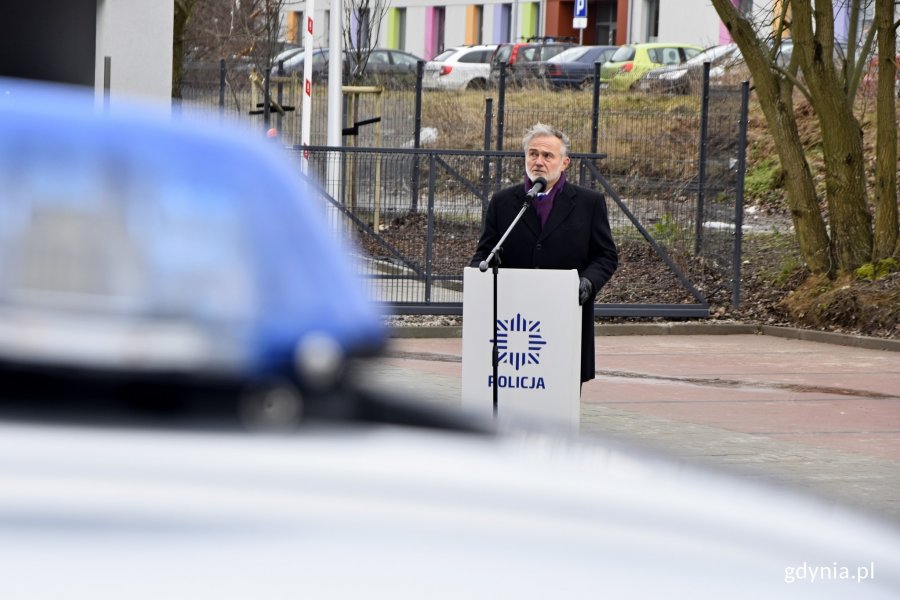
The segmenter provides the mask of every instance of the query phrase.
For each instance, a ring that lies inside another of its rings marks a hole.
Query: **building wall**
[[[506,0],[447,0],[437,3],[432,0],[389,0],[390,9],[406,8],[406,31],[403,37],[405,50],[429,60],[432,56],[428,44],[429,11],[433,7],[443,7],[445,11],[444,48],[475,42],[476,37],[472,31],[472,5],[483,5],[481,43],[500,43],[534,35],[571,36],[578,39],[579,31],[572,27],[574,0],[540,0],[533,2]],[[722,42],[721,23],[709,0],[659,0],[659,40],[691,43],[706,46]],[[617,0],[617,44],[648,42],[647,0]],[[326,18],[324,13],[330,11],[330,0],[316,0],[317,28],[316,45],[327,45]],[[588,26],[583,32],[583,44],[594,44],[595,28],[595,3],[588,0]],[[398,37],[395,31],[389,38],[388,21],[386,17],[382,23],[378,41],[381,46],[394,46]],[[501,16],[504,10],[517,17],[517,22],[506,32]],[[293,4],[292,10],[304,10],[305,2]]]
[[[711,3],[707,0],[699,3],[694,0],[670,0],[660,2],[659,19],[659,41],[696,44],[705,47],[720,44],[720,27],[721,21]],[[693,6],[699,4],[703,6]]]
[[[104,57],[111,57],[110,103],[113,107],[117,99],[128,97],[138,97],[166,107],[171,106],[172,66],[174,3],[155,0],[97,0],[97,32],[95,78],[95,87],[98,99],[104,95]]]

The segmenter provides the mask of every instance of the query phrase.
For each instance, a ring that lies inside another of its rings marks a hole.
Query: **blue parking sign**
[[[587,0],[575,0],[575,7],[574,18],[587,18]]]

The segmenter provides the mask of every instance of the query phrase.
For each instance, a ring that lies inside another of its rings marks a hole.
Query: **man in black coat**
[[[522,207],[535,180],[542,177],[547,181],[544,192],[531,201],[522,218],[504,242],[500,259],[501,268],[577,269],[580,278],[579,293],[582,315],[581,350],[581,383],[593,379],[595,375],[594,328],[594,298],[619,265],[617,250],[611,234],[604,194],[566,182],[565,171],[570,161],[568,156],[569,140],[564,132],[539,122],[527,131],[523,141],[525,152],[526,174],[524,183],[501,190],[492,196],[485,218],[484,228],[470,265],[476,267],[487,258]],[[570,310],[569,306],[558,310]]]

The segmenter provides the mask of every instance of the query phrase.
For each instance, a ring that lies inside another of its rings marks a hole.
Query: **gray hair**
[[[550,136],[555,137],[560,140],[562,145],[560,154],[564,157],[568,155],[570,140],[566,134],[553,126],[541,123],[537,123],[530,128],[526,132],[523,139],[523,148],[526,152],[531,141],[536,137]]]

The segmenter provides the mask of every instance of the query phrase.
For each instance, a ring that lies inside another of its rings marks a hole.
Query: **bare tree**
[[[224,60],[228,61],[230,84],[235,85],[234,77],[247,77],[249,68],[254,68],[261,73],[273,67],[274,60],[281,48],[282,10],[291,0],[175,0],[175,30],[173,56],[173,96],[180,96],[181,72],[185,61],[198,62]]]
[[[369,58],[373,49],[378,46],[378,35],[389,6],[387,0],[345,0],[343,28],[344,50],[349,60],[349,72],[345,73],[346,78],[345,82],[349,85],[357,85],[363,82]]]
[[[894,213],[882,210],[885,220],[873,234],[871,209],[867,196],[862,128],[853,108],[862,74],[868,66],[875,34],[885,35],[881,28],[871,28],[865,36],[857,35],[866,4],[865,0],[853,0],[847,5],[850,27],[845,51],[836,41],[833,0],[785,0],[754,17],[740,13],[729,0],[712,0],[713,5],[740,48],[752,76],[758,100],[776,144],[784,173],[788,201],[804,260],[813,273],[833,275],[852,271],[876,257],[875,248],[896,239],[896,173],[892,192],[886,189],[879,193],[883,199],[892,193]],[[812,107],[818,119],[825,169],[824,203],[820,203],[819,195],[798,131],[794,108],[799,96]],[[896,155],[896,120],[879,112],[878,156],[892,144]],[[778,46],[785,32],[793,37],[793,52],[787,65],[779,60]],[[894,104],[892,80],[890,94],[885,97],[880,87],[876,102]],[[885,178],[885,186],[891,187],[890,178]],[[878,74],[885,77],[887,68]]]

